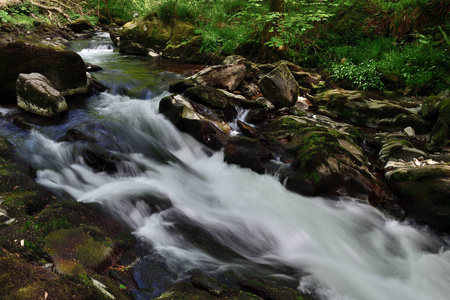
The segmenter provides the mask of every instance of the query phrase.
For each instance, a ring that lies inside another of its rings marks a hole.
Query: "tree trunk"
[[[271,29],[277,26],[278,21],[277,20],[273,20],[268,22],[267,22],[264,27],[261,36],[261,42],[263,45],[269,41],[270,41],[272,37],[276,35],[276,32],[274,31],[271,32]],[[284,12],[284,0],[269,0],[269,9],[272,14],[274,12],[283,14]]]

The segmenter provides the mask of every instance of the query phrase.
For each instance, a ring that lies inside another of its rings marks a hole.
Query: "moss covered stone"
[[[0,276],[1,298],[4,300],[14,300],[21,299],[25,300],[40,299],[66,299],[103,300],[110,299],[103,294],[91,284],[85,284],[82,277],[76,276],[62,276],[40,267],[33,266],[20,259],[13,257],[0,257]]]
[[[339,89],[335,89],[319,94],[315,103],[316,106],[325,105],[326,110],[346,120],[359,125],[390,132],[403,130],[406,127],[412,127],[418,133],[426,133],[431,129],[431,124],[423,119],[417,114],[409,110],[398,102],[394,102],[386,100],[373,99],[367,94],[357,91],[350,91]]]
[[[194,36],[194,26],[178,21],[169,24],[160,20],[154,15],[149,15],[148,19],[136,19],[125,24],[121,33],[121,43],[128,41],[135,43],[137,43],[156,50],[161,50],[165,48],[169,45],[178,45],[187,41]],[[120,51],[124,53],[126,49],[121,46]]]
[[[71,274],[75,275],[80,274],[87,274],[89,271],[85,268],[95,269],[109,262],[112,251],[111,242],[107,240],[99,241],[94,240],[90,234],[85,232],[83,228],[79,227],[80,228],[56,230],[44,238],[45,245],[45,249],[52,258],[56,268],[60,272],[66,274]]]
[[[423,102],[421,108],[421,114],[423,118],[430,119],[437,118],[437,117],[439,113],[440,105],[442,100],[440,97],[436,96],[428,96]]]
[[[431,152],[439,151],[444,147],[450,144],[450,98],[446,98],[441,101],[439,111],[439,116],[431,132],[427,145],[427,150]]]
[[[436,164],[417,167],[404,167],[395,169],[386,173],[386,177],[391,188],[401,199],[401,205],[410,217],[421,223],[427,224],[446,232],[450,232],[450,165],[446,164]]]

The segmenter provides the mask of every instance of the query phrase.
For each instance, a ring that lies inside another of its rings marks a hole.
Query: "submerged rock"
[[[55,89],[47,78],[41,74],[37,73],[33,73],[29,74],[20,74],[17,80],[16,88],[17,94],[17,101],[18,107],[28,112],[39,115],[52,118],[59,116],[62,113],[67,111],[68,107],[65,99],[60,92]]]
[[[239,282],[242,287],[251,292],[263,298],[263,299],[272,300],[284,299],[285,300],[296,300],[300,299],[305,300],[310,300],[314,299],[309,296],[294,289],[272,280],[255,278],[250,278],[252,279],[242,280]]]

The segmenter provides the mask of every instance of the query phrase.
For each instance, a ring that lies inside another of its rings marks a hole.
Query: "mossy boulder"
[[[438,117],[439,113],[440,106],[443,99],[437,96],[433,95],[432,96],[428,96],[423,102],[421,108],[421,115],[426,119],[435,119]]]
[[[179,94],[184,93],[187,89],[195,86],[196,85],[194,81],[190,79],[183,79],[173,82],[169,87],[169,92],[173,93],[177,93]]]
[[[69,23],[69,27],[73,32],[77,33],[80,33],[86,30],[89,30],[94,29],[92,25],[84,18],[79,18],[75,20],[70,24]]]
[[[325,107],[328,111],[337,116],[358,125],[390,132],[397,131],[401,131],[407,127],[412,127],[418,133],[427,133],[431,128],[431,124],[425,120],[415,112],[403,106],[399,102],[395,103],[387,100],[372,99],[370,95],[357,91],[350,91],[339,89],[335,89],[321,93],[316,96],[315,105]]]
[[[0,88],[2,92],[0,103],[15,103],[16,99],[16,81],[21,73],[29,74],[34,72],[42,74],[49,79],[55,89],[59,91],[64,96],[82,93],[87,93],[87,78],[85,69],[85,65],[81,57],[75,52],[53,47],[34,44],[21,41],[17,41],[2,45],[0,45]]]
[[[249,278],[251,279],[242,280],[238,283],[248,291],[265,299],[272,300],[282,299],[289,300],[312,300],[313,298],[292,288],[273,280],[264,279],[256,278]]]
[[[221,55],[217,55],[216,53],[200,53],[202,42],[202,37],[198,36],[195,36],[190,39],[177,45],[168,44],[162,51],[162,57],[164,58],[176,60],[183,63],[199,64],[206,65],[217,65],[222,63],[225,57]]]
[[[277,173],[279,179],[286,183],[287,188],[298,193],[308,195],[327,195],[350,196],[377,204],[383,199],[381,183],[369,172],[370,164],[365,153],[358,143],[357,133],[346,124],[333,122],[330,118],[286,115],[274,119],[267,123],[259,125],[256,138],[235,137],[225,146],[225,161],[249,168],[260,173]],[[278,165],[273,159],[279,160]]]
[[[408,215],[420,223],[430,225],[441,231],[450,232],[450,164],[434,164],[420,166],[410,165],[406,165],[387,172],[385,176],[391,188],[401,199],[401,205]]]
[[[450,98],[444,98],[439,104],[438,118],[430,134],[429,139],[427,145],[427,150],[431,152],[441,151],[443,147],[450,145]]]
[[[187,41],[194,36],[194,27],[191,25],[177,21],[169,24],[162,21],[157,18],[156,15],[149,15],[148,19],[136,19],[124,25],[120,37],[121,42],[120,47],[120,52],[126,52],[126,48],[122,45],[126,45],[127,41],[140,44],[148,48],[151,48],[157,50],[162,50],[169,45],[178,45],[183,42]]]
[[[343,130],[339,130],[324,128],[320,126],[313,125],[302,128],[298,133],[294,133],[285,143],[285,147],[291,151],[295,151],[295,159],[292,165],[295,173],[287,179],[287,187],[292,190],[307,194],[314,195],[323,194],[349,196],[366,200],[374,204],[379,203],[382,199],[382,189],[376,178],[370,173],[369,168],[370,164],[367,157],[362,149],[351,135]]]
[[[190,88],[185,91],[185,95],[193,101],[201,103],[212,107],[213,108],[223,109],[227,108],[230,104],[226,95],[221,91],[217,89],[211,87],[203,86],[197,86]]]

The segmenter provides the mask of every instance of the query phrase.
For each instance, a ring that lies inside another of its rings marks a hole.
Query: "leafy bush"
[[[227,55],[233,54],[236,48],[241,44],[247,41],[246,34],[246,28],[242,26],[217,26],[207,25],[201,29],[197,29],[196,33],[201,35],[203,40],[201,51],[204,52],[216,52],[221,51]]]
[[[364,90],[377,90],[386,89],[381,79],[381,74],[377,70],[375,61],[369,61],[367,62],[363,62],[359,64],[355,64],[351,62],[333,63],[330,68],[333,74],[332,77],[338,80],[350,81],[354,85],[358,88]]]
[[[0,10],[0,23],[3,23],[7,22],[8,12],[4,11],[5,10]]]
[[[364,89],[381,89],[385,88],[376,77],[380,78],[380,73],[393,74],[399,78],[398,84],[402,87],[426,88],[440,81],[442,76],[446,74],[450,68],[450,59],[446,53],[446,48],[441,46],[440,42],[434,42],[431,38],[417,34],[415,36],[416,40],[411,44],[398,42],[393,38],[386,38],[382,37],[371,40],[366,40],[362,41],[355,46],[350,46],[346,45],[338,47],[333,47],[329,49],[329,53],[334,58],[327,65],[333,73],[333,77],[339,80],[350,80],[357,87]],[[364,74],[370,77],[366,82],[360,78]],[[344,64],[335,63],[338,61],[348,61]]]

